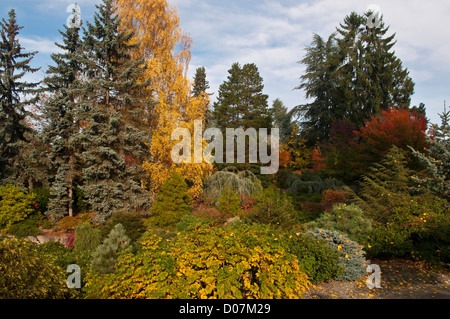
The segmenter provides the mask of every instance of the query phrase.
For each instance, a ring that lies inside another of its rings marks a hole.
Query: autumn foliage
[[[116,0],[122,17],[122,28],[131,31],[135,31],[135,37],[130,41],[142,43],[134,53],[134,59],[145,59],[147,67],[143,80],[150,80],[149,93],[158,105],[150,110],[149,121],[152,128],[152,141],[150,147],[152,159],[143,163],[143,168],[145,173],[144,184],[152,194],[156,194],[163,183],[175,173],[179,174],[191,183],[188,193],[194,197],[198,197],[202,189],[202,180],[212,170],[212,166],[205,162],[198,164],[173,164],[171,157],[171,152],[174,146],[178,141],[171,141],[170,136],[175,129],[181,127],[189,129],[193,137],[195,119],[204,121],[206,107],[209,103],[209,98],[207,94],[203,94],[197,97],[191,97],[191,83],[187,76],[187,72],[191,57],[190,47],[193,41],[180,27],[176,8],[172,6],[165,0]]]
[[[370,120],[356,134],[362,140],[359,146],[360,154],[368,154],[376,159],[380,158],[387,153],[391,146],[394,145],[405,150],[409,146],[422,150],[427,147],[426,137],[427,121],[424,116],[408,109],[403,109],[391,108],[386,111],[382,111],[381,116],[372,116]]]

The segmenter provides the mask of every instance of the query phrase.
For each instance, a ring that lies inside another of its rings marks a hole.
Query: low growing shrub
[[[272,231],[268,226],[239,224],[226,227],[201,227],[194,231],[179,233],[176,238],[164,240],[153,234],[146,234],[142,250],[135,255],[129,252],[120,256],[115,273],[105,275],[90,273],[87,279],[87,298],[147,298],[151,299],[172,298],[194,299],[199,298],[300,298],[309,284],[307,276],[300,268],[295,257],[283,249],[278,237],[269,235]]]
[[[0,228],[4,228],[8,229],[12,224],[19,222],[23,220],[35,210],[34,206],[35,202],[36,196],[35,194],[22,191],[19,187],[12,185],[0,186]]]
[[[0,299],[44,299],[67,298],[71,296],[73,292],[68,289],[66,282],[67,274],[64,270],[54,264],[54,259],[49,255],[39,253],[36,245],[27,240],[20,240],[13,238],[0,240],[0,267],[1,271],[0,280]]]
[[[134,213],[117,213],[112,215],[112,216],[107,222],[101,229],[102,233],[102,238],[106,238],[111,231],[115,225],[120,224],[124,227],[126,236],[130,239],[132,245],[141,237],[146,230],[146,228],[142,219],[141,215]]]
[[[339,265],[343,267],[344,272],[336,278],[339,280],[346,281],[353,281],[361,279],[366,273],[366,269],[368,264],[365,258],[365,252],[360,244],[351,240],[345,235],[338,232],[324,229],[318,229],[314,231],[308,231],[308,233],[324,241],[339,252]]]
[[[296,210],[289,197],[278,190],[270,189],[266,189],[257,199],[255,206],[245,217],[248,221],[264,224],[266,224],[287,229],[293,227],[296,223],[295,217],[296,213]]]
[[[372,230],[372,220],[364,216],[362,210],[357,206],[353,204],[349,205],[345,204],[335,204],[330,212],[326,211],[316,220],[307,224],[307,228],[312,229],[321,228],[339,232],[347,235],[351,239],[357,241],[363,240],[364,236]]]
[[[309,234],[303,233],[297,233],[284,238],[284,244],[289,252],[296,256],[297,256],[300,267],[301,270],[305,272],[313,284],[335,279],[343,274],[343,269],[341,265],[339,265],[339,252],[322,241]]]

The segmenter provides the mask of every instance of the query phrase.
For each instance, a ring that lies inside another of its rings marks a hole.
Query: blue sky
[[[178,8],[182,28],[193,38],[192,57],[189,75],[192,79],[196,67],[205,65],[214,100],[220,84],[226,79],[228,70],[234,62],[257,64],[264,81],[265,91],[271,101],[279,97],[289,108],[306,102],[304,92],[292,89],[299,85],[299,78],[304,72],[304,66],[298,63],[304,55],[304,47],[310,43],[313,33],[317,33],[323,37],[328,37],[352,10],[362,14],[370,4],[377,4],[381,9],[386,25],[390,26],[389,34],[396,33],[397,43],[394,47],[396,54],[408,69],[415,84],[415,93],[412,98],[412,105],[417,105],[422,102],[426,104],[428,117],[434,124],[439,122],[438,113],[442,113],[444,100],[450,105],[450,29],[447,22],[450,15],[450,0],[371,0],[367,2],[358,0],[320,0],[316,1],[272,0],[168,0]],[[40,51],[33,62],[33,66],[42,66],[42,70],[31,77],[36,80],[41,79],[47,66],[51,64],[50,53],[57,51],[54,43],[60,40],[59,30],[69,15],[66,11],[67,6],[76,1],[68,0],[1,0],[0,17],[7,17],[7,12],[13,7],[16,11],[19,24],[23,26],[20,36],[22,45],[29,51]],[[92,21],[95,5],[101,0],[78,0],[81,10],[83,20]]]

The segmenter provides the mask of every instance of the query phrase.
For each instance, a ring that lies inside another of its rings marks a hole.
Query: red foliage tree
[[[355,146],[361,158],[360,164],[365,165],[377,162],[386,154],[393,145],[406,150],[408,146],[421,150],[429,147],[426,140],[427,120],[423,115],[411,110],[405,109],[390,108],[389,110],[383,111],[380,116],[372,116],[360,130],[355,132],[360,141]]]

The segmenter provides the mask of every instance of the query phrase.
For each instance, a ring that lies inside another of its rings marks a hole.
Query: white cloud
[[[27,51],[31,52],[32,51],[37,51],[40,53],[48,54],[62,52],[60,48],[55,45],[56,40],[53,40],[37,36],[33,37],[19,37],[19,40],[21,44],[26,50]]]

